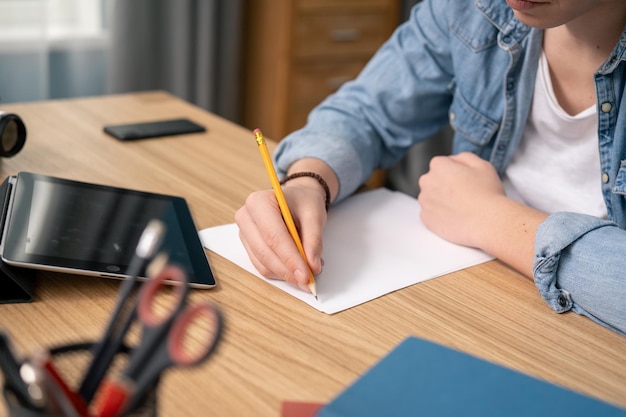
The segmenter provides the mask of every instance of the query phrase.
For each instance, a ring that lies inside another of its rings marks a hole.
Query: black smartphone
[[[117,125],[109,125],[104,127],[103,131],[119,140],[124,141],[143,139],[167,136],[194,133],[205,132],[207,128],[187,119],[175,119]]]

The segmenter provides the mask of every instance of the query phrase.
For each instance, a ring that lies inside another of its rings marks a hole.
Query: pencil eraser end
[[[258,128],[257,128],[253,130],[253,134],[256,134],[254,135],[261,133],[261,130]]]

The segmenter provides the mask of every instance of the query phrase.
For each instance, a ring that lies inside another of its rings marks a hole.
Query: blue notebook
[[[410,336],[322,409],[316,417],[365,417],[448,416],[452,417],[491,416],[527,417],[626,416],[626,411],[601,401],[440,345]]]

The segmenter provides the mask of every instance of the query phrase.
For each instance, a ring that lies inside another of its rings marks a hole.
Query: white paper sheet
[[[404,287],[494,259],[482,251],[461,246],[448,242],[426,229],[419,218],[420,206],[416,199],[402,193],[382,188],[355,195],[331,208],[324,237],[324,270],[316,279],[318,300],[312,295],[281,281],[264,279],[251,263],[239,239],[237,224],[229,224],[200,230],[200,238],[206,248],[222,256],[262,279],[323,312],[331,314],[350,308]]]

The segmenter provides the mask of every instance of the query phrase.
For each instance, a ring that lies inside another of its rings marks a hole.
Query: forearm
[[[532,278],[532,266],[534,258],[534,244],[537,228],[548,215],[506,197],[501,181],[492,165],[469,152],[447,157],[436,157],[431,160],[429,172],[421,177],[419,183],[421,190],[418,199],[422,207],[421,217],[427,227],[447,240],[463,245],[479,248],[502,260],[527,276]]]
[[[535,256],[534,244],[538,226],[547,218],[547,214],[523,205],[504,196],[497,196],[488,204],[484,205],[484,210],[477,224],[477,246],[496,257],[530,278],[533,276],[533,264]]]

